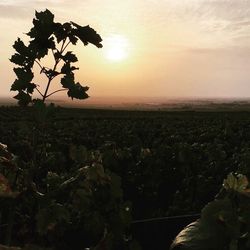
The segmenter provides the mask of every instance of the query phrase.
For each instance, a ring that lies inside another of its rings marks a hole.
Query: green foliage
[[[241,174],[238,174],[236,177],[234,174],[230,173],[224,181],[223,183],[223,187],[227,190],[233,190],[238,192],[242,192],[246,193],[247,188],[249,184],[248,181],[247,177]]]
[[[103,168],[100,156],[96,157],[96,152],[88,151],[85,147],[81,146],[77,147],[72,144],[69,156],[73,161],[72,165],[70,169],[62,169],[58,172],[46,171],[45,175],[40,173],[41,169],[37,166],[32,166],[19,168],[15,156],[10,154],[7,150],[6,146],[1,144],[0,179],[0,200],[3,205],[0,209],[0,214],[8,213],[6,205],[10,203],[12,207],[10,212],[13,216],[13,220],[4,222],[17,225],[15,230],[9,232],[9,239],[14,238],[17,243],[21,234],[21,239],[32,238],[32,242],[28,241],[24,243],[31,243],[41,247],[50,247],[54,249],[80,249],[90,247],[97,249],[100,244],[109,246],[108,249],[117,249],[118,245],[127,245],[123,239],[125,231],[129,228],[131,221],[131,204],[123,201],[123,193],[121,187],[121,178],[115,174]],[[3,157],[8,154],[9,158]],[[42,158],[38,160],[41,162]],[[4,234],[8,232],[3,231]]]
[[[230,173],[224,181],[223,183],[223,187],[217,196],[215,200],[209,203],[202,209],[201,218],[195,222],[189,225],[177,235],[177,236],[170,249],[189,250],[219,250],[223,249],[228,250],[242,250],[249,249],[249,229],[250,231],[249,222],[249,206],[250,202],[249,189],[249,184],[245,175]]]
[[[94,238],[103,237],[112,244],[114,237],[110,234],[102,235],[103,218],[111,218],[109,209],[112,205],[115,197],[120,197],[122,189],[124,200],[130,200],[131,204],[126,202],[121,204],[123,208],[129,208],[135,220],[147,218],[198,213],[205,204],[213,199],[228,172],[236,172],[243,173],[249,177],[250,119],[248,113],[195,113],[141,112],[71,109],[54,109],[56,116],[51,119],[47,116],[49,112],[43,109],[44,103],[40,102],[37,108],[2,107],[0,111],[0,136],[2,141],[9,146],[10,150],[18,156],[18,166],[21,170],[20,174],[28,185],[19,179],[17,187],[29,187],[29,192],[25,193],[27,199],[19,201],[24,205],[22,210],[17,210],[14,230],[22,235],[17,238],[13,232],[13,245],[16,238],[17,244],[31,240],[43,242],[49,238],[61,239],[63,234],[75,236],[73,242],[83,237],[77,233],[84,222],[78,223],[74,228],[66,219],[60,220],[52,216],[55,226],[49,225],[44,234],[38,233],[37,222],[38,214],[47,215],[44,211],[54,204],[65,205],[64,197],[71,198],[68,192],[74,192],[74,202],[87,218],[82,217],[87,224],[81,232],[96,242]],[[146,237],[136,238],[144,249],[150,249],[150,242],[153,249],[164,249],[173,238],[175,231],[183,227],[184,223],[180,225],[176,220],[153,223],[133,224],[133,232],[146,234]],[[211,223],[205,225],[211,228],[217,219],[223,224],[222,218],[227,221],[225,233],[231,231],[232,210],[229,202],[231,198],[220,201],[219,196],[217,202],[208,206],[207,218],[211,217]],[[246,178],[233,174],[224,182],[227,192],[247,191]],[[117,224],[127,221],[130,214],[121,209],[112,219],[112,227],[121,232]],[[245,198],[244,223],[239,225],[249,228],[250,223],[249,204]],[[85,183],[100,183],[97,197],[90,194]],[[16,170],[8,173],[1,172],[8,180],[12,191],[17,191],[12,185],[15,179]],[[89,207],[101,209],[103,205],[108,213],[102,217],[99,212],[89,213]],[[9,211],[10,199],[1,203],[1,211]],[[90,181],[81,180],[85,187],[77,186],[79,172]],[[231,129],[230,134],[221,133],[228,119]],[[129,246],[137,248],[130,235],[125,235]],[[40,130],[33,143],[34,120],[41,125],[35,127],[35,131]],[[249,239],[247,233],[238,245],[244,244]],[[4,242],[2,238],[7,229],[3,227],[0,237],[0,242]],[[33,231],[40,236],[26,232],[33,225]],[[3,213],[1,227],[8,218]],[[47,193],[54,193],[49,203]],[[60,186],[66,187],[61,191],[55,194]],[[30,180],[36,183],[36,191]],[[172,224],[176,224],[175,230],[171,229]],[[107,174],[111,180],[103,178]],[[167,235],[164,230],[165,225],[168,230]],[[66,206],[67,212],[72,210]],[[212,241],[203,245],[211,245]],[[29,218],[35,218],[32,223]],[[232,247],[236,244],[232,240]],[[219,209],[225,210],[222,214]],[[97,205],[92,205],[94,200]],[[21,229],[17,225],[23,225]]]
[[[32,95],[35,89],[36,89],[41,96],[43,102],[50,96],[57,92],[67,90],[68,97],[79,99],[89,98],[87,93],[88,87],[82,85],[74,80],[74,71],[79,69],[71,64],[78,61],[77,56],[70,51],[66,52],[66,48],[71,44],[75,45],[79,39],[85,45],[92,44],[99,48],[102,48],[102,40],[99,34],[97,34],[95,30],[88,26],[81,26],[73,22],[67,22],[62,24],[54,21],[54,15],[47,9],[44,11],[36,12],[33,21],[33,26],[27,34],[30,39],[29,44],[25,45],[19,37],[12,47],[17,51],[10,59],[11,62],[20,66],[14,69],[17,78],[11,86],[11,91],[18,91],[18,94],[13,98],[17,99],[20,105],[25,106],[32,102]],[[47,78],[47,84],[44,93],[39,89],[39,85],[32,82],[34,76],[33,69],[36,63],[40,69],[40,73],[45,75]],[[62,77],[61,83],[63,88],[50,93],[48,92],[52,81],[57,75]],[[41,59],[49,55],[49,51],[53,56],[54,62],[54,66],[50,68],[41,65]]]

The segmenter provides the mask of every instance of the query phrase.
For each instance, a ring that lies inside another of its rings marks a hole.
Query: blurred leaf
[[[8,151],[7,145],[6,145],[2,143],[0,143],[0,156],[6,157],[7,159],[11,159],[12,158],[12,154]]]
[[[7,195],[5,194],[11,193],[11,190],[7,179],[0,173],[0,196]]]
[[[192,223],[185,227],[176,237],[170,248],[170,250],[177,250],[181,249],[190,250],[224,250],[228,249],[228,239],[222,234],[218,234],[218,232],[215,227],[215,230],[207,229],[202,226],[201,221],[197,221]]]
[[[129,245],[129,250],[142,250],[141,246],[140,245],[137,241],[133,240]]]
[[[235,176],[233,173],[229,173],[227,177],[223,182],[223,187],[227,190],[231,189],[236,191],[239,192],[244,192],[246,189],[249,183],[248,184],[248,180],[246,176],[239,174]]]
[[[110,176],[110,180],[111,184],[110,185],[112,197],[116,198],[117,199],[121,199],[123,194],[123,191],[121,187],[121,177],[115,174],[110,172],[110,173],[107,174]]]
[[[37,216],[36,215],[37,221],[37,229],[40,234],[46,234],[48,231],[53,230],[53,229],[57,223],[62,221],[69,222],[70,218],[70,215],[68,210],[62,205],[58,203],[52,203],[47,207],[39,210]]]
[[[71,159],[78,163],[82,163],[86,162],[88,154],[87,149],[85,146],[81,145],[77,147],[76,145],[70,145],[69,150],[69,155]]]
[[[19,192],[14,192],[12,191],[8,180],[5,176],[0,173],[0,199],[1,197],[4,198],[16,198],[19,194]]]
[[[86,177],[87,179],[98,183],[99,184],[101,184],[103,179],[107,176],[105,175],[103,167],[101,164],[93,164],[93,165],[88,167],[87,169],[86,167]]]
[[[47,175],[47,186],[49,190],[50,191],[54,190],[59,187],[59,186],[62,182],[62,178],[56,173],[54,173],[50,171],[49,171]]]

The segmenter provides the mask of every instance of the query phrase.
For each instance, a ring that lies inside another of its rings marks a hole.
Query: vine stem
[[[72,41],[68,41],[68,42],[62,50],[61,53],[63,53],[68,46],[71,42]]]
[[[43,69],[42,65],[38,62],[40,61],[35,60],[35,61],[41,69]]]
[[[68,89],[60,89],[58,90],[57,90],[47,95],[46,97],[48,97],[58,92],[62,91],[66,91]]]
[[[39,94],[43,97],[43,95],[37,87],[35,89],[37,90]]]
[[[42,101],[45,102],[45,99],[49,96],[50,96],[56,92],[53,92],[51,94],[47,95],[49,88],[54,77],[53,76],[49,76],[51,77],[48,77],[48,81],[44,94],[42,96]],[[65,45],[67,39],[66,37],[63,41],[61,48],[59,52],[62,56],[62,54],[71,42],[70,41]],[[60,57],[59,59],[55,59],[55,63],[52,71],[55,71],[61,59]],[[53,54],[53,49],[52,52]],[[59,91],[55,91],[57,92]]]

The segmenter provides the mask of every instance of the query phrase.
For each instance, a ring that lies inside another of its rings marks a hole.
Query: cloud
[[[29,9],[26,8],[22,6],[16,7],[18,6],[8,5],[0,5],[0,19],[14,19],[12,18],[19,19],[25,19],[30,18],[30,13]]]
[[[186,1],[184,6],[179,5],[177,9],[176,14],[183,24],[186,29],[187,24],[194,29],[196,33],[199,40],[205,42],[204,47],[208,47],[207,46],[210,40],[212,47],[217,45],[218,47],[239,46],[244,46],[248,47],[249,45],[243,43],[243,37],[247,37],[250,32],[250,1],[246,0],[218,0],[214,1],[202,0],[197,1],[193,0],[194,1]]]
[[[63,0],[17,0],[19,1],[13,0],[1,0],[0,5],[0,18],[3,19],[11,19],[15,18],[22,19],[28,19],[33,18],[35,9],[36,10],[43,10],[47,8],[53,8],[53,10],[57,9],[59,10],[65,8],[64,4],[69,3],[69,1]]]

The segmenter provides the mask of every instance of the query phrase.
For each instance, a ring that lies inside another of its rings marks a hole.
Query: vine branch
[[[46,98],[58,92],[64,91],[68,90],[65,88],[64,89],[60,89],[53,92],[47,95]]]
[[[99,48],[102,48],[102,40],[99,34],[97,34],[95,30],[88,26],[81,26],[73,22],[61,23],[55,23],[53,14],[47,8],[45,11],[37,12],[33,21],[33,26],[27,34],[31,39],[27,47],[19,37],[13,46],[17,52],[10,59],[10,61],[18,65],[18,68],[14,68],[18,80],[11,85],[11,90],[20,92],[13,98],[17,99],[20,105],[25,106],[32,102],[32,95],[34,90],[38,91],[41,102],[45,102],[46,98],[57,92],[68,90],[68,97],[79,99],[84,99],[88,98],[87,92],[88,88],[83,86],[78,81],[76,84],[73,71],[79,68],[71,65],[79,60],[72,51],[67,51],[71,44],[75,46],[79,39],[86,46],[89,42]],[[36,72],[32,70],[38,66],[40,70],[40,74],[46,77],[45,88],[41,88],[37,85],[31,82]],[[65,80],[65,85],[56,91],[50,89],[52,81],[59,75]],[[52,63],[51,67],[46,67],[44,63],[43,59],[48,57],[52,57]],[[23,79],[28,79],[24,83]],[[67,89],[63,87],[68,85]],[[54,30],[55,24],[57,28]],[[44,30],[48,30],[48,32],[44,32]]]
[[[35,61],[41,69],[41,70],[45,67],[41,67],[43,66],[38,62],[40,61],[35,60]]]
[[[37,90],[39,94],[43,97],[43,95],[37,87],[35,89]]]

